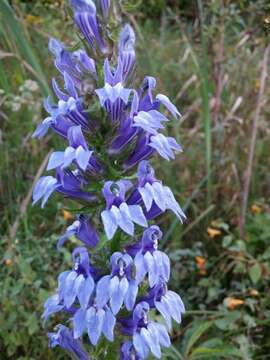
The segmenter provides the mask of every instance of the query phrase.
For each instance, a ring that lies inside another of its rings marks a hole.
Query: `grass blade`
[[[21,58],[25,60],[35,71],[37,75],[37,81],[39,82],[42,92],[46,97],[50,92],[50,90],[47,82],[42,70],[39,60],[37,56],[33,50],[27,38],[23,29],[15,15],[14,11],[10,5],[7,0],[2,0],[0,3],[0,16],[1,20],[0,25],[0,30],[2,34],[4,42],[10,45],[13,42],[16,44],[16,50],[10,49],[12,53],[19,53]],[[10,41],[9,41],[11,37],[13,41]]]

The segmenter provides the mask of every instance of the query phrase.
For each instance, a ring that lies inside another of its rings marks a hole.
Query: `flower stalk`
[[[42,208],[54,192],[75,202],[79,211],[75,220],[58,240],[57,249],[61,248],[73,236],[80,243],[72,252],[72,268],[59,274],[57,291],[45,302],[43,317],[46,322],[54,313],[62,313],[67,322],[57,326],[56,331],[48,334],[50,347],[60,346],[72,356],[82,360],[97,356],[105,360],[111,343],[118,347],[117,356],[121,359],[146,359],[151,355],[161,359],[163,347],[170,347],[169,331],[172,327],[172,321],[180,322],[185,309],[180,296],[167,288],[170,277],[170,261],[167,255],[158,249],[162,238],[162,231],[155,223],[156,218],[168,210],[172,211],[182,223],[186,218],[171,190],[157,179],[149,158],[160,156],[168,161],[175,158],[175,153],[183,150],[174,138],[166,136],[162,133],[168,120],[163,111],[177,119],[181,115],[166,95],[160,94],[155,95],[156,79],[147,75],[139,88],[134,88],[136,60],[135,47],[135,34],[131,26],[127,24],[120,30],[117,43],[112,42],[109,26],[113,13],[111,1],[72,0],[71,5],[74,21],[86,46],[72,52],[56,39],[50,39],[49,48],[55,58],[55,66],[59,73],[59,80],[53,79],[52,86],[57,100],[47,99],[44,104],[48,117],[40,123],[32,136],[40,138],[52,130],[63,139],[63,147],[51,154],[46,168],[52,174],[39,178],[33,192],[33,203],[41,202]],[[163,319],[159,322],[155,321],[155,311]]]

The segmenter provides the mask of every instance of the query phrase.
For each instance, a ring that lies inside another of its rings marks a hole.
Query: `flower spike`
[[[50,347],[59,346],[75,359],[86,360],[97,356],[96,345],[101,359],[112,349],[108,343],[116,341],[119,346],[118,353],[111,356],[125,360],[141,360],[149,358],[162,358],[162,348],[171,346],[169,334],[173,321],[181,322],[185,307],[179,295],[168,288],[171,270],[169,256],[161,250],[162,230],[155,223],[156,218],[169,209],[182,223],[187,218],[169,187],[156,178],[155,171],[149,160],[155,156],[170,160],[183,150],[173,137],[166,135],[166,126],[169,121],[177,121],[181,113],[165,94],[156,94],[157,82],[153,76],[146,76],[138,88],[135,76],[136,59],[135,48],[136,37],[133,28],[127,23],[119,32],[118,40],[114,44],[113,5],[110,0],[70,0],[74,21],[81,33],[80,38],[87,47],[72,51],[57,39],[50,39],[49,46],[58,73],[57,80],[52,78],[53,99],[49,97],[43,103],[48,116],[37,126],[33,134],[34,138],[41,138],[51,131],[59,135],[64,145],[50,154],[46,171],[50,172],[36,182],[33,192],[33,204],[40,202],[42,208],[55,193],[76,205],[74,219],[58,239],[57,246],[58,251],[65,245],[72,250],[70,268],[59,274],[57,288],[45,302],[42,317],[45,321],[59,313],[67,325],[58,325],[55,331],[48,334]],[[152,316],[160,313],[160,321],[154,321]],[[83,346],[84,342],[88,344],[87,348]]]

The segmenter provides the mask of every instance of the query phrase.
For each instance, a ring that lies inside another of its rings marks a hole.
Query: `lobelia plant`
[[[69,51],[56,39],[50,39],[49,48],[55,59],[55,65],[63,80],[64,91],[59,86],[56,80],[52,79],[52,87],[58,100],[54,103],[49,97],[45,102],[45,108],[49,115],[36,129],[32,136],[42,138],[50,128],[64,139],[67,144],[66,150],[52,152],[46,170],[55,170],[55,176],[46,176],[39,179],[33,191],[33,203],[41,202],[42,208],[54,191],[76,202],[79,214],[74,222],[58,240],[58,249],[71,237],[77,238],[83,244],[74,249],[72,254],[73,268],[58,275],[58,290],[45,302],[43,317],[45,321],[53,314],[62,312],[62,317],[67,319],[66,325],[58,325],[56,331],[48,334],[50,347],[59,346],[77,359],[102,358],[116,358],[118,353],[120,359],[146,359],[150,354],[161,359],[161,347],[170,347],[169,332],[172,326],[172,318],[179,323],[185,310],[180,296],[166,287],[170,277],[170,262],[168,256],[157,248],[163,233],[153,220],[167,210],[171,210],[181,222],[186,218],[171,190],[155,177],[155,172],[148,159],[156,154],[168,160],[175,158],[174,153],[182,150],[175,139],[162,134],[167,117],[160,112],[162,107],[175,118],[181,115],[165,94],[153,95],[157,80],[147,75],[139,89],[133,89],[135,69],[135,35],[131,25],[125,25],[120,32],[117,47],[113,43],[110,22],[113,17],[113,10],[109,0],[99,0],[96,5],[92,0],[71,0],[71,6],[76,24],[81,33],[81,40],[86,50]],[[157,312],[164,318],[164,324],[153,320]]]

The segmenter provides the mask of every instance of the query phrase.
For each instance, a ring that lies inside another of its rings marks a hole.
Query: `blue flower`
[[[105,83],[105,85],[103,88],[95,90],[96,94],[98,95],[101,106],[105,107],[108,114],[113,122],[119,120],[125,104],[127,104],[131,90],[124,88],[121,82],[120,82],[115,85],[110,85],[109,83]]]
[[[151,110],[147,112],[143,111],[139,111],[139,112],[136,116],[135,115],[133,120],[134,122],[133,127],[139,127],[141,128],[145,131],[151,134],[157,135],[158,134],[157,130],[161,129],[165,129],[161,122],[164,121],[169,121],[166,117],[156,110]]]
[[[134,150],[130,156],[124,163],[123,167],[127,170],[131,169],[132,167],[136,165],[141,161],[150,157],[154,152],[154,148],[149,146],[150,136],[151,135],[146,133],[142,132],[138,135],[136,145],[134,149]]]
[[[182,314],[185,313],[185,308],[180,296],[176,293],[170,290],[168,290],[167,285],[163,280],[161,280],[152,288],[151,288],[147,296],[142,299],[148,302],[151,308],[155,307],[163,317],[165,320],[169,329],[171,329],[172,325],[172,319],[174,319],[177,323],[181,323],[182,318]]]
[[[61,310],[60,305],[68,309],[78,300],[79,304],[83,309],[87,308],[91,295],[94,290],[95,286],[95,282],[92,276],[94,272],[89,262],[89,256],[86,248],[78,247],[74,249],[72,256],[74,264],[72,271],[66,271],[60,274],[58,278],[58,290],[57,294],[52,296],[44,305],[45,310],[43,316],[46,320],[49,315],[53,313]],[[59,304],[59,310],[57,309]]]
[[[135,192],[133,192],[128,200],[128,203],[133,202],[131,203],[142,201],[146,209],[146,218],[151,219],[163,212],[167,210],[171,210],[179,219],[182,223],[186,218],[186,217],[183,211],[177,202],[172,192],[169,187],[161,185],[163,184],[155,178],[155,173],[149,162],[144,160],[140,162],[137,173],[138,181],[138,186]]]
[[[168,256],[164,253],[158,250],[158,240],[160,240],[162,236],[162,232],[160,230],[158,226],[153,225],[144,231],[142,238],[139,244],[135,244],[136,254],[134,259],[134,263],[136,268],[136,280],[139,282],[143,281],[144,277],[148,274],[148,281],[151,288],[160,281],[160,278],[168,282],[170,275],[170,262]],[[132,253],[134,249],[131,247],[127,250]]]
[[[106,53],[107,49],[103,39],[100,34],[99,28],[97,20],[95,3],[91,0],[70,0],[74,11],[74,18],[76,23],[80,29],[85,38],[88,42],[95,53],[99,49],[102,53]]]
[[[97,73],[96,75],[95,61],[89,57],[85,51],[81,49],[76,51],[72,52],[67,51],[62,43],[53,37],[49,41],[49,50],[54,54],[55,58],[55,66],[63,76],[66,71],[69,75],[77,88],[82,89],[82,82],[85,77],[91,75],[96,79]]]
[[[77,171],[65,170],[58,168],[57,170],[56,177],[50,176],[41,177],[37,182],[34,188],[33,193],[33,204],[35,204],[41,200],[41,207],[43,208],[45,204],[54,191],[56,191],[62,194],[66,197],[81,200],[79,201],[93,202],[97,200],[96,196],[89,192],[87,192],[82,189],[85,184],[85,181],[80,175]]]
[[[99,97],[100,102],[103,107],[107,101],[113,104],[118,99],[122,100],[125,104],[127,103],[131,90],[132,89],[125,89],[121,83],[122,82],[120,82],[113,86],[109,85],[111,84],[106,83],[103,89],[97,89],[96,92]]]
[[[165,106],[170,113],[176,118],[181,116],[180,112],[178,110],[174,104],[170,101],[168,97],[162,94],[158,94],[156,97],[156,101],[157,99],[161,104]]]
[[[60,167],[65,168],[70,166],[75,160],[77,164],[82,170],[86,170],[88,166],[91,166],[90,160],[93,153],[93,151],[90,151],[87,144],[82,131],[81,126],[73,126],[68,129],[67,138],[68,136],[69,145],[65,151],[61,151],[53,152],[50,157],[47,167],[47,171],[53,169]]]
[[[111,240],[119,226],[122,230],[130,235],[134,235],[134,223],[139,225],[145,227],[147,226],[147,222],[142,210],[139,205],[128,205],[125,201],[125,195],[126,191],[130,188],[131,184],[130,182],[122,181],[113,182],[108,180],[103,187],[103,195],[106,201],[107,209],[102,211],[101,216],[106,234],[108,238]]]
[[[149,312],[150,308],[148,302],[140,302],[134,309],[132,317],[125,319],[121,321],[122,325],[122,332],[132,336],[132,343],[134,348],[138,354],[142,359],[147,359],[150,350],[156,358],[161,358],[161,346],[168,347],[170,346],[170,339],[167,331],[165,326],[161,324],[151,321],[149,317]]]
[[[120,354],[120,360],[142,360],[142,358],[135,349],[133,345],[132,341],[126,341],[121,345]]]
[[[119,83],[123,85],[123,65],[121,60],[119,58],[118,61],[117,66],[116,68],[110,65],[108,58],[106,58],[104,62],[103,68],[104,78],[104,83],[107,84],[108,84],[113,87]],[[118,85],[119,87],[121,86],[119,85]],[[101,91],[103,89],[102,87]]]
[[[150,143],[149,141],[149,146],[156,150],[159,154],[161,156],[167,160],[174,159],[175,157],[174,152],[181,152],[182,150],[181,146],[179,145],[173,137],[167,137],[162,134],[159,133],[159,134],[151,136]]]
[[[174,152],[182,151],[181,147],[174,138],[165,136],[157,131],[162,130],[165,126],[161,123],[169,120],[166,117],[158,111],[161,105],[164,105],[167,110],[175,117],[179,117],[180,113],[177,109],[165,95],[159,94],[154,98],[153,91],[156,85],[156,81],[155,78],[147,76],[144,80],[142,85],[138,92],[134,91],[134,95],[131,108],[130,116],[132,120],[131,126],[140,130],[137,134],[137,142],[134,150],[127,160],[124,163],[124,168],[129,169],[144,159],[148,158],[155,152],[167,160],[174,159]]]
[[[120,120],[120,124],[116,135],[111,142],[108,152],[111,155],[115,156],[121,153],[121,152],[134,138],[137,134],[139,130],[134,127],[133,128],[133,123],[132,119],[128,116],[126,117],[121,117]]]
[[[125,82],[132,73],[134,69],[135,63],[135,34],[132,28],[129,24],[126,24],[123,28],[120,33],[118,46],[119,54],[119,59],[122,63],[123,69],[123,79]]]
[[[116,252],[112,254],[110,262],[112,271],[111,275],[107,275],[101,278],[98,283],[96,292],[97,296],[96,301],[99,306],[103,306],[105,304],[109,301],[113,314],[116,315],[124,303],[127,310],[131,310],[134,306],[136,298],[138,291],[138,284],[133,277],[132,271],[133,269],[133,261],[131,257],[127,254],[123,254],[119,252]]]
[[[102,14],[105,19],[107,18],[109,14],[110,6],[111,1],[109,0],[99,0],[100,5]]]
[[[156,80],[154,77],[150,76],[146,76],[143,81],[140,90],[140,94],[142,98],[140,105],[142,109],[143,110],[148,111],[152,109],[157,109],[159,106],[159,102],[153,100],[153,90],[156,86]]]
[[[65,308],[65,306],[61,300],[59,296],[59,294],[54,294],[48,298],[44,304],[44,311],[42,315],[42,319],[43,317],[44,321],[47,321],[50,316],[55,313],[59,312]]]
[[[66,271],[59,276],[58,281],[58,291],[60,299],[63,299],[66,308],[69,308],[77,298],[82,308],[87,308],[89,300],[95,286],[94,280],[92,276],[94,271],[90,265],[88,251],[83,247],[78,247],[73,250],[72,256],[74,265],[73,270],[69,271]]]
[[[89,121],[88,116],[85,111],[82,104],[82,99],[78,97],[77,91],[73,82],[72,78],[65,72],[64,73],[65,87],[68,93],[68,95],[60,90],[56,81],[54,79],[52,83],[54,91],[57,96],[59,100],[57,104],[52,104],[50,97],[44,102],[44,106],[46,110],[50,116],[46,118],[39,125],[31,137],[36,137],[40,138],[44,136],[47,132],[50,127],[58,134],[66,139],[68,132],[69,128],[75,125],[79,125],[85,130],[89,131]]]
[[[94,303],[86,309],[79,308],[73,317],[73,323],[74,331],[73,329],[74,338],[77,339],[82,336],[85,331],[87,331],[90,342],[94,345],[96,345],[100,338],[102,334],[106,337],[106,339],[112,342],[114,339],[114,335],[113,333],[116,322],[116,319],[108,306],[99,307]]]
[[[71,356],[75,356],[77,359],[82,360],[90,360],[90,358],[79,340],[75,340],[72,335],[72,332],[66,327],[62,325],[58,325],[58,331],[54,333],[50,332],[49,334],[48,332],[49,342],[49,346],[52,347],[59,346],[68,352]]]
[[[33,204],[36,204],[39,200],[43,200],[41,202],[41,207],[43,208],[50,196],[60,185],[57,181],[53,176],[48,176],[44,177],[41,177],[37,182],[35,185],[33,192]]]
[[[72,236],[75,236],[87,246],[95,247],[99,241],[99,236],[97,232],[93,226],[91,225],[90,221],[87,217],[83,215],[79,215],[77,220],[75,221],[67,228],[65,233],[60,237],[58,241],[57,246],[58,250],[62,245],[63,247],[64,242]]]
[[[58,278],[58,289],[57,293],[48,298],[44,305],[44,311],[42,316],[46,322],[49,316],[64,309],[73,312],[72,305],[75,304],[80,304],[82,310],[86,310],[89,304],[90,299],[95,287],[95,282],[93,277],[94,271],[89,262],[89,256],[87,250],[81,246],[74,249],[72,256],[74,264],[72,271],[66,271],[60,274]]]

